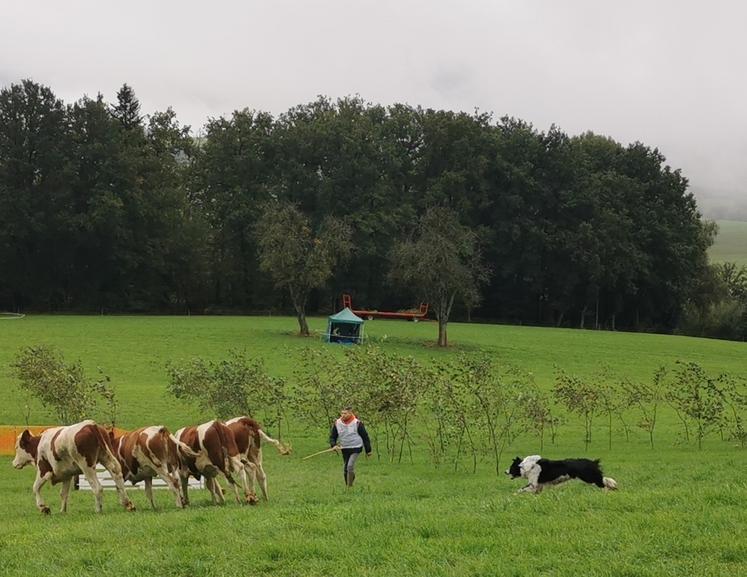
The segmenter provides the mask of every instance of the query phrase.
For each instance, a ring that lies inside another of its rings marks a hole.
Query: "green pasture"
[[[111,378],[120,401],[120,424],[124,427],[135,427],[155,421],[170,427],[177,427],[202,416],[166,395],[167,363],[183,361],[198,356],[210,359],[225,358],[229,350],[240,350],[263,358],[272,375],[291,377],[303,347],[330,347],[317,338],[295,337],[297,326],[294,319],[273,317],[198,317],[54,316],[29,316],[23,319],[0,321],[0,424],[22,424],[24,420],[24,401],[16,388],[9,364],[22,346],[43,343],[53,345],[62,351],[68,361],[81,360],[91,377],[100,369]],[[375,320],[366,323],[366,332],[372,342],[390,351],[413,356],[425,362],[461,351],[487,351],[499,363],[512,365],[533,373],[539,385],[551,386],[556,364],[568,372],[591,377],[607,366],[619,375],[647,379],[660,364],[673,365],[678,360],[696,361],[710,371],[747,375],[746,343],[651,334],[453,323],[449,324],[450,349],[443,352],[432,345],[438,333],[434,322],[411,323],[398,321]],[[45,424],[45,413],[33,404],[32,424]],[[321,332],[326,326],[325,319],[310,319],[310,327]]]
[[[747,265],[747,222],[723,220],[717,221],[719,232],[712,247],[709,252],[711,262],[734,262],[740,265]]]
[[[58,490],[44,489],[53,514],[45,519],[36,511],[31,490],[33,470],[13,471],[9,457],[0,458],[0,576],[54,575],[275,576],[461,576],[474,575],[529,576],[734,576],[747,574],[747,487],[744,450],[731,441],[709,437],[702,450],[682,442],[674,417],[664,414],[655,449],[649,448],[644,431],[635,431],[628,442],[618,429],[609,450],[601,419],[587,454],[577,427],[562,428],[556,446],[547,442],[543,453],[549,457],[587,456],[602,459],[606,475],[616,478],[621,490],[607,493],[574,481],[535,496],[515,493],[522,483],[495,474],[489,460],[480,463],[476,474],[448,465],[437,468],[426,462],[424,448],[415,447],[414,462],[393,463],[375,457],[360,463],[357,486],[349,492],[343,485],[339,456],[325,455],[302,462],[301,457],[326,446],[326,422],[312,428],[294,422],[287,437],[295,451],[287,457],[265,450],[271,502],[244,508],[230,501],[224,507],[213,507],[206,492],[193,494],[190,510],[175,510],[170,494],[158,492],[160,511],[149,511],[142,490],[130,491],[139,510],[128,514],[120,508],[113,493],[106,493],[103,516],[93,514],[93,496],[82,491],[72,494],[69,514],[58,514]],[[303,347],[330,347],[317,339],[296,337],[293,318],[230,317],[109,317],[33,316],[0,323],[0,424],[22,424],[25,406],[7,365],[22,345],[46,343],[58,346],[69,360],[80,359],[92,375],[99,367],[110,376],[120,398],[122,427],[159,423],[174,428],[209,417],[166,396],[166,363],[199,356],[218,360],[235,348],[263,357],[271,374],[292,377]],[[677,360],[697,361],[710,372],[747,376],[747,344],[685,337],[456,323],[450,325],[451,348],[445,352],[430,346],[436,335],[435,324],[376,321],[365,323],[371,340],[387,350],[415,356],[424,362],[463,351],[485,350],[498,361],[531,371],[540,385],[550,388],[555,364],[570,372],[593,378],[604,364],[616,374],[648,379],[659,364],[673,365]],[[539,452],[537,439],[528,434],[516,438],[503,459],[503,469],[513,455]],[[31,422],[49,422],[40,408],[32,405]],[[312,329],[323,330],[324,319],[311,319]]]

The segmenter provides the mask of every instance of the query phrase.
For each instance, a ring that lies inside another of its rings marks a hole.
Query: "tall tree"
[[[69,140],[65,107],[49,88],[28,80],[0,90],[0,212],[2,224],[0,231],[0,297],[13,309],[31,306],[52,309],[64,307],[69,297],[70,267],[70,203],[68,150]]]
[[[393,252],[392,278],[400,284],[412,287],[423,301],[429,303],[438,321],[438,346],[448,347],[447,326],[455,299],[460,298],[467,306],[475,306],[480,300],[480,287],[488,279],[489,269],[483,261],[476,233],[460,223],[458,214],[448,208],[436,207],[428,210],[419,221],[414,238],[398,245]]]
[[[258,272],[256,240],[251,230],[261,207],[270,197],[271,177],[276,165],[273,136],[274,119],[270,114],[246,110],[234,112],[231,117],[211,119],[206,126],[206,135],[199,143],[192,168],[194,194],[193,201],[209,224],[211,232],[208,245],[211,257],[212,301],[219,305],[255,309],[272,305],[271,284],[263,282]]]
[[[129,234],[125,202],[121,192],[125,186],[122,165],[123,146],[118,123],[112,116],[102,96],[98,96],[95,100],[84,97],[69,108],[68,114],[71,133],[71,147],[73,206],[75,217],[74,256],[73,260],[75,300],[72,304],[75,308],[101,310],[123,307],[122,294],[131,272],[129,247],[127,241]]]
[[[272,202],[266,205],[256,224],[260,268],[272,276],[277,287],[287,289],[297,316],[300,334],[308,337],[309,330],[306,318],[306,306],[311,291],[324,285],[331,276],[335,265],[348,257],[352,249],[350,227],[343,222],[332,217],[326,217],[316,232],[312,228],[309,220],[295,205],[284,202]]]
[[[153,204],[150,210],[150,218],[155,219],[149,226],[151,232],[148,240],[151,244],[149,272],[150,301],[164,307],[175,308],[181,311],[205,304],[208,297],[207,289],[209,256],[207,242],[209,231],[205,216],[195,207],[190,194],[190,170],[194,155],[194,146],[189,127],[180,125],[173,110],[169,108],[164,112],[156,112],[149,117],[146,129],[146,136],[149,165],[147,172],[149,178],[147,196]]]
[[[137,127],[142,127],[143,118],[140,114],[140,103],[131,87],[125,83],[117,93],[117,104],[111,107],[111,115],[118,120],[125,129],[131,129]]]

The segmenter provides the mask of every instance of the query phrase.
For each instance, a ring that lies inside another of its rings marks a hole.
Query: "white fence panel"
[[[96,469],[97,477],[99,481],[104,489],[115,489],[115,484],[109,472],[103,466],[99,464]],[[152,485],[154,489],[168,488],[166,484],[160,477],[154,477],[152,481]],[[79,475],[79,490],[91,490],[90,485],[84,475]],[[189,488],[200,489],[204,487],[203,482],[190,477],[188,482]],[[126,487],[128,490],[135,489],[140,489],[144,488],[144,482],[139,482],[136,486],[126,482]]]

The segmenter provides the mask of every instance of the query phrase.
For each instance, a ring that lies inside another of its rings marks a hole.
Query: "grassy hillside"
[[[717,221],[719,228],[719,233],[714,244],[709,253],[711,261],[716,262],[735,262],[741,265],[747,265],[747,222],[723,220]]]
[[[182,361],[197,356],[212,359],[226,358],[228,350],[238,349],[263,358],[270,373],[279,376],[291,376],[300,352],[305,347],[331,347],[314,338],[301,338],[294,335],[297,326],[291,318],[245,317],[126,317],[30,316],[23,319],[0,321],[0,424],[23,424],[24,403],[14,384],[9,364],[21,346],[43,343],[56,345],[70,361],[81,359],[90,376],[96,375],[99,368],[111,378],[120,400],[122,427],[132,427],[159,422],[172,428],[201,417],[196,411],[166,395],[167,374],[166,366],[169,361]],[[424,361],[463,351],[485,350],[497,361],[532,372],[539,384],[549,386],[552,382],[554,365],[583,376],[592,376],[605,366],[622,375],[646,380],[660,364],[671,365],[678,360],[693,360],[714,372],[747,373],[747,344],[743,343],[651,334],[453,323],[448,326],[452,346],[447,352],[431,346],[438,332],[434,322],[412,323],[394,321],[366,322],[367,335],[387,350],[414,356]],[[46,421],[45,414],[34,404],[31,421],[42,424]],[[324,319],[310,319],[311,328],[321,331],[326,325]]]
[[[193,493],[191,509],[176,511],[167,491],[158,492],[159,512],[149,511],[142,490],[130,490],[139,511],[126,514],[111,493],[106,493],[103,516],[93,514],[93,496],[83,491],[72,494],[69,514],[59,515],[57,490],[45,488],[44,495],[54,514],[46,519],[36,511],[31,490],[33,471],[13,471],[8,457],[0,458],[0,573],[5,577],[51,574],[63,577],[153,574],[167,576],[383,576],[422,575],[452,577],[495,575],[528,576],[722,576],[747,574],[747,483],[743,475],[745,450],[711,435],[702,451],[681,442],[670,423],[652,450],[643,433],[617,437],[611,450],[600,434],[587,454],[577,433],[564,429],[554,446],[548,442],[543,452],[548,457],[588,456],[602,459],[605,474],[618,480],[620,490],[610,494],[576,481],[546,490],[542,495],[514,494],[522,483],[496,476],[489,461],[480,462],[476,475],[447,463],[438,469],[420,459],[400,464],[374,459],[360,461],[357,485],[351,492],[343,487],[339,457],[327,454],[304,462],[300,457],[325,447],[326,423],[314,428],[293,426],[290,436],[295,452],[287,458],[265,450],[271,501],[250,509],[233,503],[213,508],[205,491]],[[204,415],[165,396],[165,362],[195,356],[222,358],[229,349],[243,348],[264,358],[273,374],[290,376],[302,347],[330,347],[316,340],[293,337],[294,321],[288,318],[28,317],[19,321],[0,321],[0,424],[20,423],[24,414],[7,364],[21,345],[43,342],[58,345],[69,359],[81,358],[89,372],[101,366],[119,390],[124,427],[157,422],[173,427],[200,420]],[[367,333],[384,348],[427,360],[465,350],[485,350],[499,360],[533,371],[540,384],[550,387],[555,363],[574,373],[593,375],[603,363],[619,374],[647,379],[655,367],[681,359],[696,360],[710,371],[747,375],[747,344],[669,336],[501,326],[454,324],[449,332],[455,347],[442,352],[426,344],[437,336],[434,323],[366,322]],[[503,458],[539,452],[536,437],[526,433],[514,439]],[[312,328],[322,329],[324,319],[312,319]],[[31,420],[47,420],[35,407]]]

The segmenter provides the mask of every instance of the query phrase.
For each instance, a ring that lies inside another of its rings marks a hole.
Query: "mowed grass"
[[[747,265],[747,222],[723,220],[717,221],[719,232],[712,247],[709,252],[711,262],[733,262],[739,265]]]
[[[176,510],[169,495],[158,492],[159,512],[148,508],[142,491],[129,491],[139,510],[128,514],[120,508],[113,493],[106,493],[104,515],[94,515],[92,495],[80,491],[71,496],[71,512],[43,517],[33,507],[31,471],[8,471],[10,458],[0,459],[2,533],[0,537],[0,560],[3,576],[54,575],[58,576],[144,574],[168,576],[223,575],[363,575],[392,576],[409,575],[464,576],[468,575],[731,576],[747,574],[747,489],[743,481],[744,453],[718,444],[697,455],[687,449],[648,450],[643,447],[593,452],[602,456],[607,472],[620,483],[620,491],[607,493],[576,481],[533,495],[514,493],[521,484],[490,473],[488,464],[476,474],[435,469],[423,464],[394,465],[373,461],[360,463],[357,486],[349,492],[343,487],[338,458],[330,455],[307,461],[268,455],[266,468],[270,479],[271,501],[253,508],[230,502],[222,507],[213,507],[204,491],[192,495],[193,507],[184,511]],[[552,448],[553,454],[579,454],[578,445]],[[48,502],[57,506],[56,492],[46,491]],[[319,445],[301,444],[307,451]]]
[[[747,575],[747,484],[744,477],[746,453],[732,442],[709,438],[702,451],[681,442],[674,419],[666,414],[652,450],[642,431],[635,431],[628,442],[617,428],[610,451],[600,419],[589,454],[585,453],[577,426],[562,427],[557,445],[546,444],[543,454],[550,457],[584,456],[601,457],[606,474],[618,480],[620,491],[606,493],[576,480],[538,495],[515,494],[521,483],[495,474],[492,463],[481,461],[476,474],[448,465],[437,469],[425,462],[425,446],[415,446],[415,463],[390,463],[383,459],[360,460],[357,486],[350,492],[343,487],[339,456],[323,455],[303,462],[300,457],[326,446],[326,423],[310,428],[294,422],[288,436],[295,453],[286,458],[266,449],[271,502],[244,508],[229,500],[224,507],[213,507],[206,492],[193,492],[190,510],[176,510],[169,493],[158,491],[159,512],[150,511],[141,489],[130,491],[139,511],[124,513],[112,492],[106,492],[104,515],[94,515],[91,493],[74,492],[69,513],[60,515],[58,491],[45,488],[44,495],[54,514],[45,518],[36,511],[31,490],[33,470],[13,471],[9,458],[0,458],[0,575],[260,575],[405,575],[628,576]],[[92,374],[99,366],[111,377],[120,397],[123,427],[162,423],[173,428],[207,419],[202,413],[167,397],[165,363],[199,356],[218,359],[234,348],[262,356],[272,373],[291,377],[302,347],[327,347],[317,340],[296,338],[294,320],[289,318],[31,317],[0,324],[0,425],[23,422],[23,400],[16,389],[8,365],[19,346],[43,342],[57,345],[69,360],[80,358]],[[501,362],[532,371],[541,386],[551,387],[554,364],[574,373],[592,376],[604,365],[631,378],[649,378],[656,366],[693,359],[711,371],[747,375],[747,344],[656,335],[459,324],[449,325],[453,347],[443,352],[425,344],[435,337],[435,324],[376,321],[365,324],[372,339],[388,350],[417,357],[426,362],[462,351],[485,350]],[[540,452],[536,438],[528,434],[519,437],[503,456],[502,469],[513,455]],[[36,406],[31,421],[49,421]],[[322,330],[324,319],[312,319],[312,327]]]

